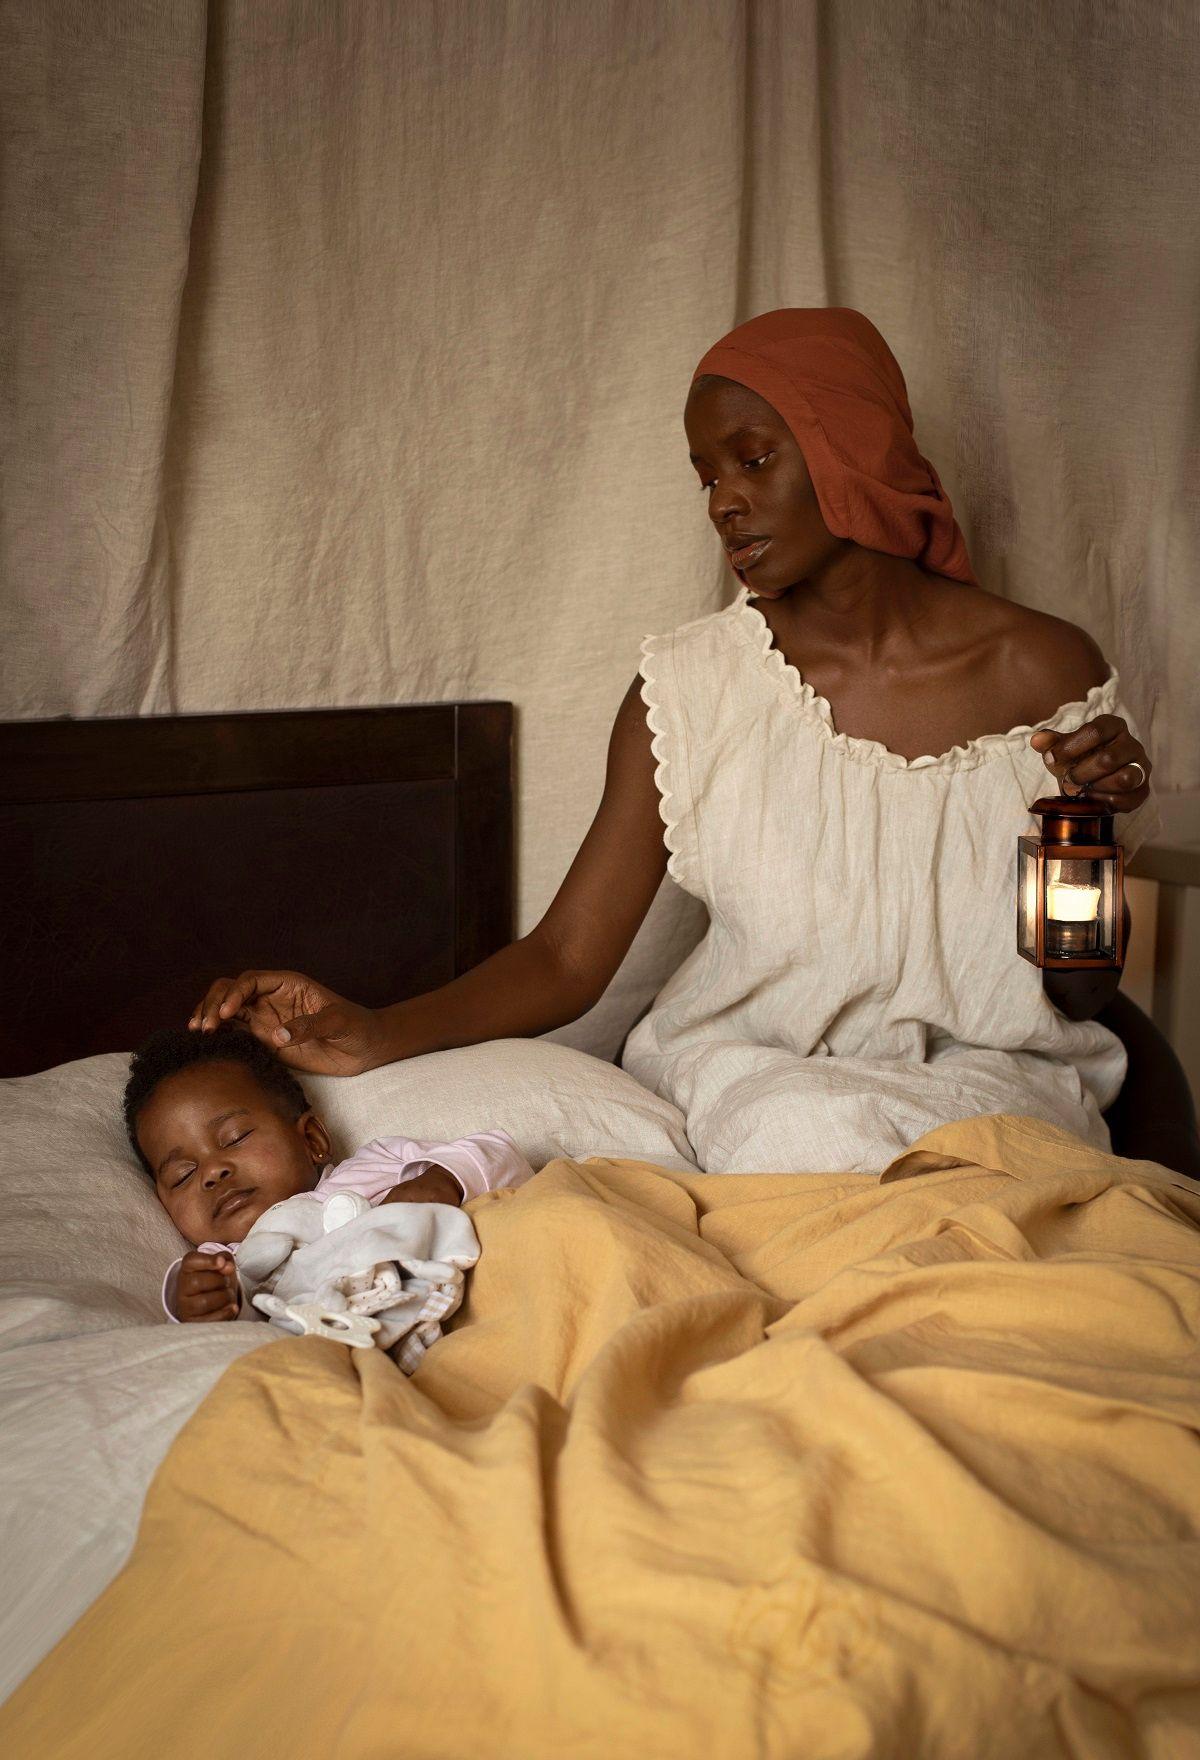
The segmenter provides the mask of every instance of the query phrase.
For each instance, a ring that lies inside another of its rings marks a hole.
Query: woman
[[[616,716],[601,807],[552,905],[531,933],[437,992],[372,1012],[295,973],[253,971],[212,984],[190,1024],[204,1029],[237,1015],[302,1070],[353,1073],[396,1059],[497,1037],[536,1035],[578,1017],[602,995],[668,870],[709,906],[710,930],[630,1036],[622,1062],[634,1076],[682,1108],[699,1162],[710,1170],[879,1170],[914,1139],[945,1120],[985,1112],[1033,1113],[1108,1147],[1102,1111],[1118,1094],[1126,1065],[1120,1040],[1092,1017],[1116,990],[1116,974],[1039,975],[1013,949],[1015,845],[1037,794],[1089,787],[1123,815],[1127,849],[1146,831],[1150,761],[1122,709],[1117,676],[1083,630],[980,589],[935,469],[917,452],[903,377],[884,340],[861,313],[823,309],[773,311],[735,329],[701,360],[684,411],[692,462],[741,590],[731,608],[645,643],[643,663]]]

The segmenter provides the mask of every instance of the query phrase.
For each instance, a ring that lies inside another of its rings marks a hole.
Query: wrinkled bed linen
[[[1184,1756],[1200,1728],[1200,1188],[1156,1165],[1117,1160],[1046,1123],[1002,1116],[946,1124],[896,1160],[884,1176],[668,1175],[632,1162],[555,1162],[525,1188],[471,1206],[483,1250],[460,1322],[408,1382],[383,1354],[288,1338],[235,1363],[182,1432],[155,1479],[131,1562],[0,1714],[0,1743],[11,1760],[181,1753],[184,1739],[213,1760],[305,1752],[361,1760],[402,1749],[425,1760],[736,1756],[986,1760]]]

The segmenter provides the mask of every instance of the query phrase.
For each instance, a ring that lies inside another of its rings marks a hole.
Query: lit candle
[[[1087,923],[1096,921],[1102,890],[1096,886],[1071,884],[1063,882],[1050,882],[1046,888],[1047,916],[1052,921],[1068,923]]]

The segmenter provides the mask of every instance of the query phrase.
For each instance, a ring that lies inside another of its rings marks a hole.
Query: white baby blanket
[[[462,1302],[465,1271],[476,1263],[481,1248],[470,1218],[457,1208],[441,1204],[394,1203],[374,1207],[348,1193],[324,1203],[305,1192],[274,1206],[255,1223],[238,1249],[236,1263],[244,1300],[291,1330],[287,1310],[312,1305],[333,1314],[367,1314],[379,1324],[373,1342],[385,1350],[400,1345],[395,1358],[405,1373],[412,1373],[429,1345],[441,1335],[441,1324]]]

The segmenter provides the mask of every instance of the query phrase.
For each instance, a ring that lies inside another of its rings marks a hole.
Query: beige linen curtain
[[[1200,786],[1193,685],[1200,672],[1197,514],[1200,28],[1193,5],[839,0],[394,0],[8,0],[3,11],[3,548],[3,716],[87,716],[506,696],[519,705],[520,926],[543,910],[596,806],[610,722],[645,635],[717,608],[729,589],[686,458],[679,413],[694,361],[733,322],[777,304],[853,304],[877,322],[907,372],[920,443],[946,480],[984,585],[1086,625],[1124,676],[1168,789]],[[604,1005],[565,1037],[607,1053],[698,931],[694,908],[668,885]]]

